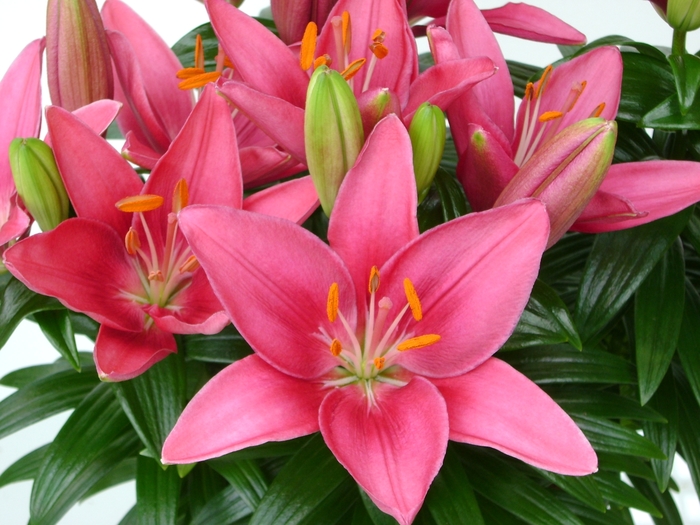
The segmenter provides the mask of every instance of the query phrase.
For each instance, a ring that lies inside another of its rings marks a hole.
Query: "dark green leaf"
[[[226,482],[226,480],[205,463],[197,463],[191,471],[185,476],[178,472],[180,476],[187,485],[183,490],[188,494],[185,502],[189,508],[190,515],[195,516],[203,509],[207,502],[221,492],[224,488],[229,486]]]
[[[654,473],[647,463],[636,457],[618,454],[613,454],[600,451],[597,451],[599,466],[599,470],[613,472],[623,472],[650,480],[654,480]]]
[[[582,278],[575,314],[575,319],[583,342],[589,341],[607,326],[610,321],[618,314],[627,301],[652,270],[667,249],[684,228],[692,211],[688,209],[677,214],[640,226],[626,230],[597,235]]]
[[[654,520],[657,525],[683,525],[683,522],[673,499],[669,491],[661,492],[655,484],[645,479],[630,476],[630,480],[636,489],[641,493],[658,508],[663,516],[663,518]]]
[[[121,520],[118,525],[139,525],[136,510],[136,506],[134,505]]]
[[[691,243],[697,254],[700,254],[700,206],[696,206],[693,211],[684,231],[683,232],[683,236]]]
[[[425,52],[418,55],[419,70],[421,73],[429,68],[435,65],[434,59],[431,52]]]
[[[700,58],[694,55],[688,54],[682,55],[671,55],[667,57],[669,63],[673,72],[675,81],[678,99],[680,106],[681,114],[685,115],[693,104],[700,85]]]
[[[207,502],[205,506],[197,513],[193,516],[189,525],[230,525],[252,514],[252,510],[249,507],[241,498],[235,488],[230,486],[225,488]]]
[[[638,401],[615,394],[611,392],[588,389],[548,389],[547,391],[558,404],[570,414],[589,415],[611,419],[635,419],[645,421],[667,422],[663,416],[651,408],[639,406]]]
[[[662,257],[652,271],[640,286],[635,297],[635,326],[636,358],[640,400],[643,405],[649,400],[664,377],[673,356],[681,327],[681,323],[685,301],[685,269],[681,239],[676,239],[672,246]]]
[[[650,501],[634,488],[624,482],[616,476],[609,473],[603,473],[593,475],[604,498],[623,507],[629,507],[638,509],[657,517],[661,517],[661,513]]]
[[[569,232],[552,247],[544,253],[540,270],[539,278],[547,282],[550,286],[575,273],[583,270],[587,259],[591,251],[594,240],[596,236],[582,234],[574,232]]]
[[[638,123],[642,117],[668,97],[676,95],[675,83],[673,74],[664,56],[654,57],[647,54],[631,52],[622,52],[623,66],[622,95],[616,119]]]
[[[0,437],[3,437],[60,412],[76,407],[83,399],[99,382],[95,369],[86,369],[81,375],[71,369],[44,377],[26,385],[0,402]]]
[[[605,512],[606,508],[606,504],[596,483],[592,476],[567,476],[538,469],[537,470],[542,476],[550,481],[563,490],[588,506],[601,512]]]
[[[49,364],[32,366],[12,371],[0,379],[0,385],[18,389],[26,385],[39,379],[59,372],[73,369],[69,363],[63,358],[59,358],[53,363]],[[78,352],[82,368],[94,364],[93,355],[91,352]]]
[[[438,169],[434,179],[434,183],[437,189],[442,205],[444,223],[468,213],[469,209],[464,191],[461,185],[456,178],[443,169]]]
[[[150,367],[146,372],[131,380],[112,384],[123,409],[152,458],[159,459],[163,443],[175,424],[185,405],[186,383],[184,372],[184,364],[181,356],[174,354]]]
[[[696,104],[689,108],[686,114],[681,114],[681,109],[678,102],[677,96],[673,94],[661,102],[642,117],[641,126],[670,131],[693,130],[700,129],[700,104],[696,99]]]
[[[683,312],[683,317],[678,340],[678,352],[684,371],[696,397],[700,401],[700,297],[695,289],[688,280],[685,287],[685,308]]]
[[[96,339],[100,324],[82,313],[74,312],[69,310],[68,312],[71,319],[71,323],[74,331],[77,334],[81,334],[86,336],[94,342]]]
[[[274,457],[291,456],[298,453],[300,449],[309,443],[313,438],[309,436],[302,437],[286,441],[276,442],[270,442],[259,445],[228,454],[217,459],[216,462],[227,461],[237,461],[245,459],[274,458]]]
[[[84,500],[100,492],[111,488],[115,486],[135,479],[137,472],[136,467],[137,457],[128,457],[122,461],[113,469],[97,482],[82,496],[81,500]]]
[[[139,455],[137,459],[136,491],[137,495],[136,511],[139,525],[175,525],[176,521],[181,480],[175,468],[163,469],[158,461]]]
[[[80,372],[81,366],[70,316],[67,310],[48,310],[35,313],[34,318],[39,325],[43,333],[52,345],[71,365],[76,370]]]
[[[604,513],[593,509],[589,506],[582,503],[577,499],[573,498],[567,494],[559,493],[556,497],[565,504],[571,511],[582,519],[582,521],[588,525],[620,525],[620,521],[618,517],[612,509],[607,509]]]
[[[514,525],[522,525],[526,523],[504,509],[504,508],[477,494],[477,500],[486,524],[489,525],[499,525],[503,524]]]
[[[539,384],[592,383],[630,384],[635,382],[634,370],[630,363],[616,356],[609,353],[586,348],[581,352],[567,345],[555,345],[557,346],[538,347],[499,353],[498,357],[506,361],[532,380]]]
[[[440,167],[449,173],[455,174],[458,161],[458,156],[453,138],[448,127],[443,157],[440,162]]]
[[[225,478],[238,492],[242,500],[253,510],[257,508],[263,496],[268,488],[268,484],[259,466],[252,460],[240,460],[235,462],[210,460],[209,462],[210,466]]]
[[[9,281],[6,286],[2,286],[4,279],[0,281],[0,349],[5,344],[21,320],[29,315],[39,311],[64,308],[56,299],[40,295],[30,290],[23,284],[13,277]]]
[[[510,60],[506,60],[513,85],[515,95],[520,98],[524,97],[525,90],[528,82],[532,81],[532,79],[542,71],[541,67],[534,66]]]
[[[621,454],[633,455],[648,458],[666,459],[664,453],[652,442],[630,429],[608,420],[591,416],[572,415],[572,419],[576,422],[596,450]]]
[[[615,150],[613,160],[614,163],[620,163],[654,159],[659,158],[659,153],[652,139],[645,130],[631,123],[622,121],[618,121],[618,137],[615,146]]]
[[[700,407],[684,374],[682,369],[674,364],[673,371],[679,410],[678,441],[681,453],[688,466],[696,492],[700,493]]]
[[[53,525],[101,478],[125,458],[137,452],[138,438],[130,429],[129,422],[108,384],[100,384],[86,397],[71,415],[47,450],[42,467],[33,485],[30,508],[30,525]]]
[[[34,479],[38,473],[42,463],[46,451],[49,445],[45,445],[27,454],[9,466],[0,476],[0,487],[16,482]]]
[[[201,36],[204,51],[205,61],[205,67],[214,69],[215,65],[215,58],[218,52],[218,40],[210,23],[206,23],[197,27],[184,36],[171,47],[173,51],[181,63],[184,68],[194,67],[194,53],[197,34]]]
[[[644,435],[659,447],[667,457],[667,460],[652,459],[651,464],[655,474],[658,486],[663,492],[667,489],[671,474],[676,450],[678,435],[678,407],[672,375],[669,371],[665,376],[656,393],[649,401],[648,406],[655,409],[667,419],[667,423],[643,422]]]
[[[580,339],[576,331],[567,308],[556,292],[541,280],[537,280],[535,284],[529,301],[523,313],[515,330],[505,345],[505,349],[513,349],[539,345],[555,344],[568,342],[578,349],[582,348]]]
[[[253,352],[250,346],[236,330],[231,324],[217,334],[211,335],[203,335],[199,334],[187,335],[181,338],[182,344],[181,348],[188,358],[206,362],[223,363],[228,364],[243,358],[249,355]]]
[[[376,525],[398,525],[398,522],[391,516],[380,511],[364,490],[358,487],[362,503],[373,524]]]
[[[330,523],[345,512],[357,498],[357,493],[354,489],[354,482],[328,449],[318,433],[289,460],[272,483],[252,518],[251,525],[266,525],[272,523],[283,523],[287,525],[322,523]],[[353,494],[350,499],[347,494],[350,490]]]

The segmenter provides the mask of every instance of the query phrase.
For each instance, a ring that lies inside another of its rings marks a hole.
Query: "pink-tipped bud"
[[[399,98],[387,88],[375,88],[366,91],[357,97],[357,101],[361,116],[364,135],[368,137],[377,123],[389,114],[394,113],[401,119],[401,110]]]
[[[46,41],[48,82],[52,103],[72,111],[97,100],[113,98],[113,81],[111,60],[104,27],[95,0],[48,0]]]

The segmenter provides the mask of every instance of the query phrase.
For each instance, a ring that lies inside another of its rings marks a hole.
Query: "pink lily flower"
[[[229,321],[179,229],[176,213],[188,204],[205,203],[273,212],[294,220],[304,220],[317,204],[315,191],[309,179],[300,179],[257,194],[246,204],[242,204],[242,187],[234,127],[225,101],[216,95],[213,87],[206,90],[181,131],[156,166],[145,184],[113,148],[75,117],[61,108],[51,107],[47,112],[57,164],[78,217],[65,221],[52,231],[31,237],[15,245],[5,253],[5,264],[12,273],[32,290],[58,298],[68,308],[85,313],[102,324],[96,342],[94,356],[100,378],[115,381],[132,378],[177,349],[173,334],[199,333],[210,334],[220,331]],[[90,156],[79,154],[89,150]]]
[[[285,44],[259,23],[222,0],[206,0],[206,4],[215,32],[242,81],[225,82],[219,89],[236,107],[298,161],[305,165],[304,138],[304,107],[312,66],[323,62],[344,73],[354,91],[362,113],[371,111],[376,98],[388,92],[392,100],[391,111],[398,112],[407,127],[420,104],[427,101],[444,109],[457,97],[476,83],[492,75],[494,71],[492,62],[486,58],[471,58],[438,65],[419,75],[415,42],[406,18],[404,7],[399,0],[375,2],[376,8],[369,8],[362,0],[339,0],[317,38],[313,29],[303,43],[300,55],[294,55]],[[374,115],[372,125],[385,115]],[[370,43],[374,52],[367,51]]]
[[[38,39],[27,45],[14,61],[0,82],[0,246],[4,246],[10,241],[22,236],[29,228],[30,218],[17,203],[16,189],[9,163],[8,149],[12,140],[17,137],[38,137],[41,123],[41,62],[45,44],[44,39]]]
[[[613,121],[618,109],[622,76],[622,62],[619,50],[613,47],[599,47],[553,69],[547,67],[540,81],[528,87],[517,114],[517,125],[513,125],[513,85],[507,74],[501,75],[500,71],[507,71],[500,49],[491,31],[472,0],[453,0],[447,19],[447,31],[434,27],[430,32],[437,62],[474,54],[486,54],[499,66],[499,74],[477,85],[453,104],[448,112],[452,132],[460,157],[457,174],[474,209],[484,210],[492,207],[508,184],[525,170],[542,180],[546,176],[530,163],[543,160],[537,153],[547,146],[554,155],[562,152],[554,143],[569,126],[593,116]],[[693,162],[675,161],[654,161],[614,164],[607,170],[598,189],[572,225],[571,230],[593,233],[625,229],[675,213],[700,200],[700,166]]]
[[[181,226],[227,312],[256,353],[227,367],[204,387],[188,405],[163,446],[163,463],[187,463],[204,460],[257,444],[321,432],[328,447],[380,509],[404,524],[411,523],[442,463],[448,439],[495,448],[536,466],[566,474],[581,475],[596,471],[596,454],[574,422],[536,385],[502,361],[491,357],[513,330],[529,296],[548,235],[548,220],[542,204],[531,200],[463,217],[419,235],[415,213],[417,201],[409,136],[397,116],[389,116],[377,125],[340,189],[328,231],[330,247],[304,229],[273,218],[212,206],[191,207],[180,213]],[[226,225],[214,234],[208,224]]]

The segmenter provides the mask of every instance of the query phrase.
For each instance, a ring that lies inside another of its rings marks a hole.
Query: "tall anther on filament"
[[[561,107],[557,110],[540,111],[541,100],[551,76],[553,66],[549,65],[544,71],[536,87],[531,83],[527,84],[522,104],[525,104],[524,116],[520,138],[514,160],[517,166],[522,166],[533,155],[540,145],[545,143],[560,131],[562,121],[564,116],[574,108],[587,85],[587,81],[574,82],[568,95]],[[592,110],[590,117],[599,117],[605,107],[605,103],[601,103]],[[538,122],[542,124],[535,134]]]
[[[358,384],[364,388],[369,404],[373,403],[373,381],[382,382],[398,386],[405,386],[406,382],[395,376],[399,370],[396,361],[401,352],[415,350],[435,344],[440,340],[440,336],[436,334],[415,335],[411,329],[404,328],[399,330],[401,322],[409,311],[416,321],[422,320],[422,307],[417,293],[410,279],[404,279],[404,287],[406,303],[386,328],[390,312],[393,307],[392,302],[387,296],[377,300],[377,293],[380,286],[380,276],[378,268],[374,265],[370,272],[368,287],[370,297],[364,334],[355,334],[339,307],[339,291],[337,283],[330,285],[327,302],[327,315],[331,323],[339,322],[342,328],[332,337],[322,329],[319,337],[327,344],[332,355],[338,358],[337,377],[324,383],[329,387],[340,387],[352,384]]]
[[[147,248],[142,248],[142,242],[137,230],[131,226],[125,237],[125,246],[127,253],[131,256],[145,292],[145,296],[129,295],[132,299],[144,304],[150,304],[166,307],[172,297],[187,286],[190,281],[191,275],[199,267],[199,263],[184,242],[176,242],[178,228],[177,213],[188,204],[189,194],[186,180],[180,179],[174,189],[172,203],[172,212],[168,214],[165,245],[161,251],[156,245],[144,213],[158,209],[163,205],[164,199],[158,195],[140,195],[128,197],[117,202],[116,207],[121,211],[137,214],[146,240]],[[158,254],[162,254],[162,262]]]
[[[222,74],[224,67],[233,69],[233,65],[225,55],[221,46],[218,46],[218,52],[216,58],[216,66],[215,71],[209,72],[205,72],[205,59],[201,35],[197,34],[196,38],[194,54],[194,67],[181,69],[176,74],[177,78],[183,80],[177,85],[180,89],[185,90],[201,88],[210,82],[215,82]]]

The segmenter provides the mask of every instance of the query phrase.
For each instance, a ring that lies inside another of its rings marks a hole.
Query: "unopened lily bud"
[[[401,108],[399,98],[387,88],[375,88],[366,91],[359,95],[357,99],[362,121],[364,135],[368,136],[378,122],[388,115],[394,113],[401,119]]]
[[[599,188],[612,161],[617,134],[617,124],[613,121],[607,121],[601,118],[589,118],[567,127],[542,147],[525,163],[496,200],[495,207],[511,203],[522,198],[531,197],[539,199],[546,204],[551,226],[548,246],[552,245],[565,233],[578,217]]]
[[[66,190],[58,170],[51,148],[41,140],[33,138],[17,138],[12,141],[9,148],[9,156],[10,164],[17,191],[27,209],[38,223],[42,231],[49,231],[56,227],[59,223],[68,218],[69,210],[69,201]]]
[[[416,111],[409,128],[409,134],[413,150],[413,162],[419,202],[423,200],[428,192],[438,168],[444,149],[446,137],[446,128],[445,117],[440,108],[425,101]]]
[[[700,27],[700,3],[696,0],[652,0],[652,5],[656,10],[666,21],[670,26],[677,30],[684,32],[692,31]]]
[[[47,11],[47,27],[46,40],[48,84],[52,103],[72,111],[97,100],[113,98],[114,94],[111,58],[104,28],[95,0],[49,0]]]
[[[364,136],[361,117],[354,94],[343,77],[336,71],[330,69],[326,66],[320,66],[314,73],[310,81],[307,93],[305,117],[305,148],[308,168],[324,211],[329,217],[339,188],[348,170],[352,167],[364,143]]]

